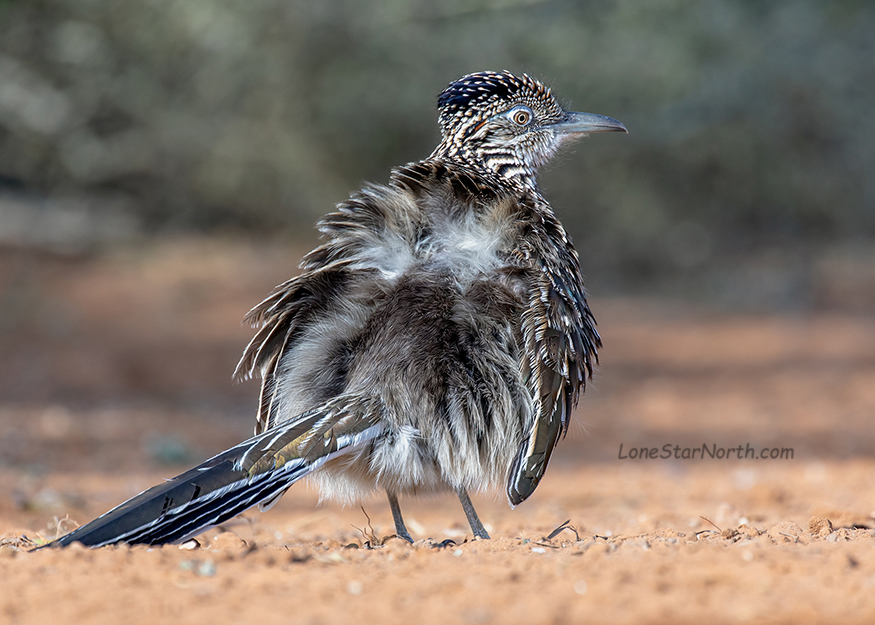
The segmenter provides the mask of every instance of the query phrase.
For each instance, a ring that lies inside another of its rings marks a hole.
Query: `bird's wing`
[[[53,542],[51,546],[64,546],[77,542],[96,547],[120,542],[154,544],[179,543],[227,520],[257,504],[270,505],[295,482],[330,460],[362,446],[379,434],[381,403],[375,399],[347,396],[340,396],[319,407],[217,455],[198,466],[136,496],[87,524]]]
[[[566,431],[580,389],[591,374],[601,342],[595,327],[595,321],[587,305],[576,253],[560,224],[550,213],[538,211],[528,222],[519,240],[524,243],[514,252],[518,264],[526,268],[529,276],[529,303],[522,317],[525,359],[520,366],[535,402],[535,422],[521,443],[508,475],[507,494],[511,505],[518,505],[533,493],[545,471],[551,454],[560,434]]]
[[[271,294],[248,313],[244,320],[259,329],[247,347],[234,373],[235,380],[247,379],[259,373],[263,379],[255,432],[259,434],[274,426],[278,421],[276,412],[277,372],[282,358],[310,324],[322,314],[336,309],[353,284],[380,278],[367,251],[382,248],[374,241],[390,238],[393,245],[402,250],[415,240],[419,208],[407,193],[382,185],[368,185],[338,206],[338,210],[325,216],[318,225],[326,241],[305,256],[301,264],[303,274],[276,287]]]
[[[243,321],[260,328],[244,351],[233,375],[235,380],[249,379],[259,372],[262,380],[255,431],[256,435],[266,431],[276,424],[276,373],[282,356],[301,334],[302,329],[329,306],[345,289],[349,276],[347,271],[348,261],[340,259],[311,270],[276,287],[270,295],[247,314]]]

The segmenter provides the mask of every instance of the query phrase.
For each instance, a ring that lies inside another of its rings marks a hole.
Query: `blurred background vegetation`
[[[875,302],[875,2],[865,0],[0,0],[0,471],[68,458],[66,466],[132,467],[136,447],[157,462],[199,459],[247,436],[258,386],[230,384],[229,375],[252,332],[238,322],[274,285],[294,275],[299,257],[316,242],[315,221],[365,181],[385,182],[391,167],[428,156],[437,141],[436,96],[448,83],[466,73],[487,69],[526,72],[548,83],[570,108],[613,116],[628,125],[630,135],[595,135],[562,154],[540,176],[546,194],[575,240],[606,347],[584,418],[602,435],[629,442],[680,424],[696,440],[721,440],[721,432],[760,431],[767,441],[814,435],[813,448],[862,454],[871,417],[871,336]],[[603,459],[617,452],[601,439]]]
[[[606,114],[626,122],[630,136],[597,136],[583,141],[542,175],[543,186],[578,246],[590,288],[597,293],[665,293],[743,307],[792,308],[841,304],[862,311],[875,310],[875,35],[875,5],[865,0],[651,0],[647,2],[579,0],[318,0],[0,0],[0,245],[89,254],[113,244],[182,232],[231,233],[304,239],[317,218],[364,181],[386,181],[389,167],[427,156],[438,139],[435,110],[436,93],[459,75],[483,69],[507,69],[541,78],[573,109]]]

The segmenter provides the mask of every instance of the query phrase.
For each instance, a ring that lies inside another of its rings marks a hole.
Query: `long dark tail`
[[[52,542],[49,546],[66,546],[74,542],[95,547],[121,542],[153,544],[180,543],[231,518],[257,504],[270,505],[294,483],[329,460],[358,448],[377,436],[380,431],[378,402],[358,397],[342,396],[291,421],[283,423],[220,454],[168,481],[147,490],[85,525]]]

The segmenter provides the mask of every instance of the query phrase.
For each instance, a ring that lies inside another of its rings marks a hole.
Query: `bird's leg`
[[[489,539],[490,537],[482,524],[464,487],[461,487],[456,491],[470,526],[475,537],[483,539]]]
[[[412,544],[414,542],[405,526],[396,494],[390,491],[387,491],[388,498],[394,522],[397,537],[407,541]]]

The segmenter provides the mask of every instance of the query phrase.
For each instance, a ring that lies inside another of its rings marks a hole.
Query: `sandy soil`
[[[411,532],[421,540],[412,547],[394,538],[388,504],[378,497],[358,509],[318,503],[318,495],[300,484],[268,513],[250,512],[185,547],[30,550],[35,544],[96,516],[124,499],[249,435],[257,385],[231,385],[229,375],[251,331],[238,325],[248,307],[293,272],[300,250],[221,240],[181,240],[76,259],[9,250],[0,253],[0,531],[0,623],[29,623],[569,623],[589,622],[756,623],[874,622],[875,611],[875,318],[827,311],[790,315],[727,314],[678,303],[592,298],[605,342],[601,367],[578,412],[577,426],[562,444],[537,494],[514,511],[496,493],[473,496],[493,541],[472,541],[458,503],[449,497],[402,502]],[[792,458],[739,458],[736,451],[711,459],[701,448],[792,451]],[[629,458],[652,448],[671,458]]]

